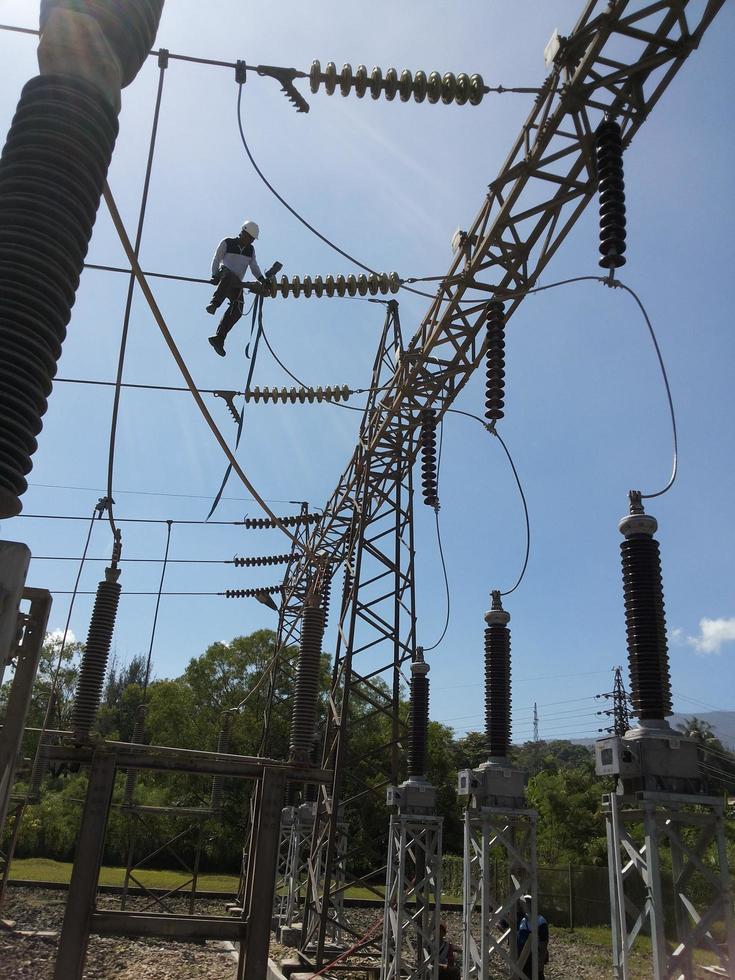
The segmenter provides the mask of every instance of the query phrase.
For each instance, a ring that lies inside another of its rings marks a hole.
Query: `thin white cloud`
[[[714,619],[702,618],[699,623],[699,636],[688,635],[680,628],[673,629],[669,635],[673,643],[690,645],[699,655],[720,654],[725,644],[735,642],[735,617]]]
[[[47,642],[56,644],[60,644],[63,640],[64,632],[61,628],[56,628],[56,629],[49,631],[46,638]],[[74,632],[70,629],[67,632],[67,644],[76,643],[76,638]]]

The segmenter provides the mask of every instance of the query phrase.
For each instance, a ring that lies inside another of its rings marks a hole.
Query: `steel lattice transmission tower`
[[[416,333],[404,349],[399,336],[396,308],[388,317],[396,336],[383,335],[371,385],[372,391],[355,451],[326,506],[321,523],[308,535],[307,554],[293,565],[292,584],[309,575],[311,557],[326,554],[334,572],[344,564],[346,574],[324,744],[323,766],[333,771],[332,784],[321,789],[309,862],[309,887],[302,932],[301,952],[313,963],[323,964],[324,938],[334,914],[337,827],[343,805],[347,816],[374,787],[351,785],[349,754],[350,704],[360,701],[377,717],[389,719],[391,737],[385,746],[392,784],[397,785],[403,728],[398,713],[401,666],[411,662],[415,646],[411,477],[422,416],[430,410],[437,425],[483,359],[487,346],[487,326],[494,302],[504,300],[506,323],[539,278],[599,187],[594,138],[602,122],[613,120],[620,126],[622,149],[626,149],[723,5],[724,0],[696,4],[681,0],[590,0],[567,38],[555,34],[546,50],[549,72],[498,176],[492,181],[477,216],[465,232],[453,262]]]

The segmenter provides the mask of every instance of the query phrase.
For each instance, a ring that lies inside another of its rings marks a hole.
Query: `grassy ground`
[[[11,866],[11,879],[69,883],[73,864],[49,859],[36,858],[14,859]],[[184,873],[171,870],[142,869],[135,872],[136,878],[146,887],[167,890],[181,885],[189,879]],[[203,874],[198,877],[198,889],[204,891],[220,891],[226,894],[237,892],[238,882],[237,876],[218,874]],[[121,867],[102,867],[100,877],[100,884],[123,886],[125,869]],[[352,888],[347,891],[348,897],[359,899],[377,899],[375,893],[365,888]]]
[[[27,858],[14,860],[11,866],[11,878],[65,883],[70,880],[72,864],[48,859]],[[148,888],[171,889],[183,884],[188,878],[184,873],[168,870],[148,870],[142,869],[135,873],[139,881]],[[198,881],[198,888],[204,891],[220,891],[231,894],[237,890],[238,878],[230,875],[200,874]],[[102,867],[100,877],[100,885],[123,885],[125,868]]]
[[[606,976],[611,964],[611,929],[601,927],[579,927],[573,931],[555,928],[554,933],[563,934],[565,942],[574,947],[578,947],[580,955],[588,965],[597,968],[602,976]],[[652,947],[650,936],[639,935],[631,952],[630,962],[631,980],[650,980]],[[694,958],[697,966],[711,965],[718,962],[715,956],[704,950],[696,950]]]

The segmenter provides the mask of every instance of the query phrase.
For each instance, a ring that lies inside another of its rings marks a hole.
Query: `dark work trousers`
[[[221,319],[216,332],[218,337],[224,338],[243,314],[243,295],[242,284],[238,277],[228,269],[223,269],[222,276],[216,288],[211,302],[217,309],[225,300],[229,301],[229,305]]]

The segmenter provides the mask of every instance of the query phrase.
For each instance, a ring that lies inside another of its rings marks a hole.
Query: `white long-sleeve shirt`
[[[242,281],[249,269],[257,280],[262,278],[262,273],[256,259],[254,246],[251,244],[247,246],[242,246],[237,238],[226,238],[220,242],[214,255],[212,263],[212,277],[216,274],[221,266],[231,271]]]

